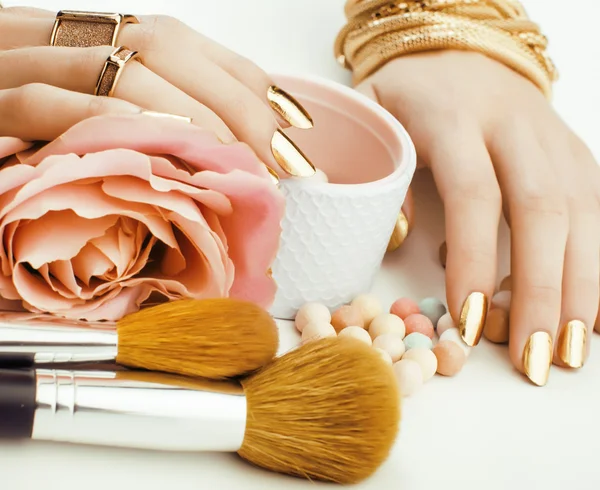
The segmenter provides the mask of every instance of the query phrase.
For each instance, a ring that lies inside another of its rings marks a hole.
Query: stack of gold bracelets
[[[335,46],[336,57],[342,65],[352,70],[355,83],[359,83],[392,59],[402,56],[422,52],[446,49],[478,51],[504,64],[532,81],[546,96],[550,97],[553,82],[557,79],[557,72],[546,52],[547,40],[535,23],[530,20],[521,4],[514,0],[424,0],[420,1],[360,0],[347,0],[345,11],[348,22],[338,35]]]

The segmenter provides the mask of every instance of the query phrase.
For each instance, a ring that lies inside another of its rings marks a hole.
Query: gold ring
[[[133,59],[139,59],[138,53],[122,46],[114,50],[108,58],[105,63],[97,83],[95,91],[95,96],[101,96],[112,97],[118,81],[127,62]]]
[[[129,15],[93,12],[73,11],[59,11],[56,17],[50,41],[50,46],[75,47],[94,47],[108,45],[115,47],[118,35],[123,25],[130,23],[136,24],[140,22],[135,16]]]

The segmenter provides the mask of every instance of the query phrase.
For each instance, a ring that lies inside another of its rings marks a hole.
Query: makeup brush
[[[305,478],[348,484],[359,482],[374,473],[386,459],[397,435],[400,416],[400,398],[392,370],[372,348],[353,338],[328,338],[312,342],[286,354],[239,384],[195,379],[150,372],[87,372],[32,370],[0,370],[0,438],[27,439],[159,450],[186,451],[236,452],[250,463],[272,471]]]
[[[220,379],[238,376],[255,371],[272,360],[278,350],[278,329],[270,314],[253,303],[230,299],[208,299],[204,300],[183,300],[165,303],[130,314],[114,324],[75,322],[48,316],[34,317],[30,315],[13,313],[0,314],[0,365],[70,363],[114,361],[124,366],[213,379]]]

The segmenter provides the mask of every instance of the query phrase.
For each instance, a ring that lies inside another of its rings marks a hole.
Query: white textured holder
[[[286,213],[283,221],[280,250],[271,268],[279,289],[270,312],[277,318],[292,319],[300,307],[307,302],[320,302],[332,309],[349,302],[356,296],[369,290],[383,259],[387,246],[416,167],[416,154],[413,143],[402,125],[383,108],[350,88],[324,79],[308,77],[275,76],[277,83],[292,94],[309,110],[315,121],[315,128],[303,131],[294,129],[288,132],[318,168],[323,169],[335,183],[324,183],[316,179],[286,179],[281,181],[281,191],[286,195]]]

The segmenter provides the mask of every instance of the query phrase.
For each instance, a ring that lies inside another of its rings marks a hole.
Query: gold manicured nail
[[[293,96],[276,86],[272,86],[268,88],[267,98],[272,109],[278,113],[281,117],[291,125],[297,128],[304,129],[310,129],[314,126],[313,121],[310,115],[306,110]]]
[[[143,115],[152,117],[161,118],[168,118],[183,121],[183,122],[192,123],[192,118],[188,117],[165,113],[153,111],[143,110],[142,113]]]
[[[265,165],[272,179],[273,183],[277,186],[279,186],[280,182],[279,176],[277,174],[274,170],[269,167]]]
[[[403,243],[408,235],[409,228],[409,224],[406,216],[404,212],[400,211],[391,237],[388,245],[387,252],[392,252],[398,249]]]
[[[470,294],[464,303],[461,312],[459,322],[459,331],[461,336],[466,344],[472,347],[478,344],[482,335],[488,311],[488,299],[486,294],[475,292]]]
[[[567,323],[563,328],[559,335],[557,342],[557,353],[560,359],[569,367],[577,369],[583,367],[585,361],[587,337],[587,328],[585,324],[578,320],[574,320]]]
[[[315,174],[316,169],[308,159],[302,152],[279,128],[275,132],[271,142],[272,153],[277,162],[284,171],[290,175],[297,177],[310,177]]]
[[[528,340],[523,353],[523,366],[525,373],[530,380],[538,386],[543,386],[547,383],[552,362],[553,352],[553,345],[551,336],[545,332],[536,332]]]

